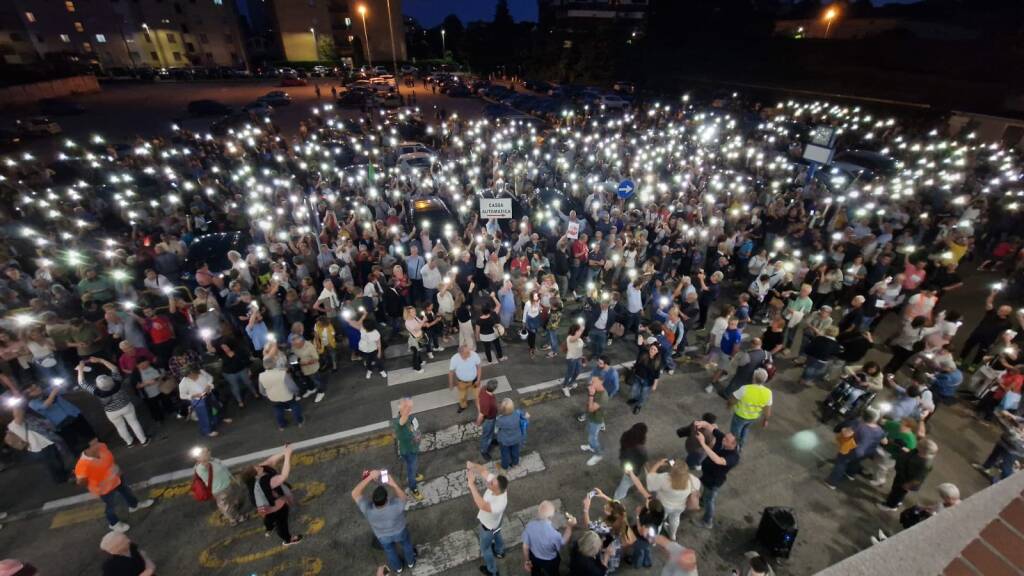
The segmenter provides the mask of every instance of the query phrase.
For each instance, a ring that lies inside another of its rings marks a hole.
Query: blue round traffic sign
[[[635,186],[633,181],[629,179],[625,179],[621,181],[617,187],[617,194],[619,198],[624,199],[628,199],[633,195],[635,190]]]

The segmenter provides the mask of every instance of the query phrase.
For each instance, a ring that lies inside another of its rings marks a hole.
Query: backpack
[[[194,499],[201,502],[210,500],[212,497],[212,492],[211,488],[213,478],[212,465],[208,463],[207,467],[210,484],[208,485],[204,482],[198,474],[194,472],[191,487],[191,492]]]
[[[768,376],[766,382],[772,380],[776,373],[777,369],[773,361],[772,353],[765,351],[766,356],[759,367],[765,370]]]

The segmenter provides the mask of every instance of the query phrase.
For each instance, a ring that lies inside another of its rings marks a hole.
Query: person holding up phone
[[[351,497],[368,522],[374,534],[387,556],[387,568],[396,573],[403,571],[403,557],[406,567],[412,570],[416,563],[415,550],[406,523],[405,510],[407,495],[385,468],[384,470],[370,470],[351,492]],[[379,482],[369,498],[363,494],[370,482]],[[398,549],[401,549],[402,558],[399,557]]]

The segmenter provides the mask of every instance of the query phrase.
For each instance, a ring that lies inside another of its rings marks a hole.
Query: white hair
[[[555,513],[555,507],[553,503],[549,501],[545,500],[540,503],[538,507],[537,518],[544,520],[549,520],[554,517]]]

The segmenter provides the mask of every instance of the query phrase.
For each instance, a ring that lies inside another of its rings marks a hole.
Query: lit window
[[[25,12],[25,17],[28,22],[32,23],[36,22],[36,18],[32,12]]]
[[[76,31],[80,32],[84,32],[84,26],[81,21],[78,21],[74,22],[74,27]]]
[[[213,3],[216,5],[223,5],[223,0],[213,0]]]
[[[65,34],[61,34],[60,37],[61,41],[65,43],[70,43],[70,39],[69,35]]]
[[[96,34],[95,36],[97,43],[105,43],[108,41],[107,40],[104,34]]]
[[[76,8],[74,2],[70,0],[66,0],[65,3],[66,10],[69,12],[75,12]]]

